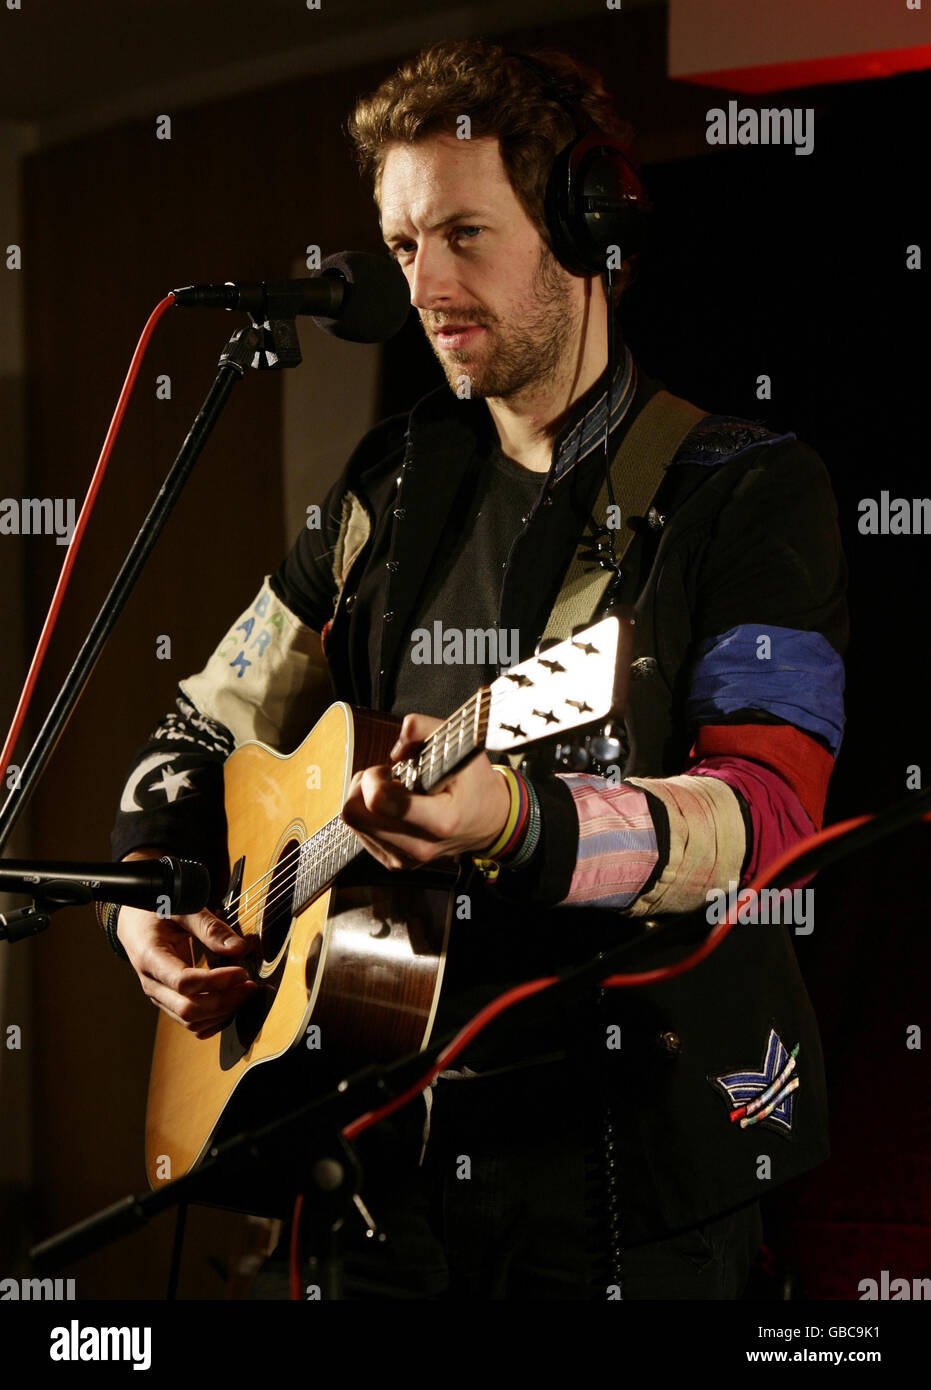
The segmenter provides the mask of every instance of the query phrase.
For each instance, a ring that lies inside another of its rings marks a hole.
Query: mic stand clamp
[[[356,1151],[338,1134],[324,1137],[310,1149],[310,1169],[312,1186],[305,1195],[312,1200],[301,1209],[301,1225],[308,1238],[305,1259],[311,1288],[316,1287],[320,1299],[329,1301],[344,1299],[344,1284],[342,1254],[342,1234],[346,1221],[355,1207],[365,1224],[367,1235],[384,1243],[385,1233],[378,1230],[361,1197],[362,1169]]]
[[[53,905],[39,901],[34,901],[28,907],[17,909],[5,914],[0,913],[0,939],[13,943],[37,934],[50,926],[50,913],[63,905]]]
[[[248,330],[252,334],[255,329],[261,334],[261,342],[254,351],[250,364],[256,370],[277,370],[299,366],[303,362],[295,320],[278,318],[265,320],[261,323],[252,317],[253,330]],[[234,335],[220,359],[221,364],[227,359],[227,355],[240,336],[247,331],[243,329]]]
[[[86,906],[94,900],[91,888],[87,885],[65,881],[49,880],[43,884],[41,890],[35,894],[33,901],[29,906],[0,914],[0,941],[7,940],[11,944],[37,934],[49,927],[51,914],[65,907]]]

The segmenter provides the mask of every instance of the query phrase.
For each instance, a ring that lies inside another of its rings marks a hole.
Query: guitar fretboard
[[[392,765],[392,775],[410,791],[428,792],[473,754],[485,746],[491,692],[484,686],[428,737],[416,760],[411,759]],[[291,916],[296,915],[327,887],[338,874],[363,852],[364,847],[352,829],[337,816],[326,823],[300,846],[291,905]]]

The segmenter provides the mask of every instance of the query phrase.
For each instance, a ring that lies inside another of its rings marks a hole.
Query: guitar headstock
[[[619,672],[626,672],[629,663],[630,623],[610,616],[560,642],[550,646],[499,676],[489,687],[490,701],[484,747],[490,752],[506,752],[619,713]]]

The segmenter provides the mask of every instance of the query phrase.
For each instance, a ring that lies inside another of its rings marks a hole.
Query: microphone
[[[61,906],[81,905],[94,901],[106,901],[157,911],[159,898],[168,897],[171,916],[199,911],[206,905],[210,891],[210,876],[205,866],[199,862],[166,855],[158,859],[120,863],[57,863],[3,860],[0,864],[0,891],[38,896],[43,904]]]
[[[346,250],[328,257],[315,277],[296,280],[194,285],[172,291],[176,307],[213,308],[247,311],[257,323],[309,314],[320,329],[344,340],[369,343],[386,341],[402,329],[410,312],[410,293],[404,273],[394,259]]]

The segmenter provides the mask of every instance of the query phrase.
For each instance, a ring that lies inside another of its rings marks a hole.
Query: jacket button
[[[357,595],[354,593],[348,596],[345,603],[345,610],[347,613],[351,613],[355,605]]]
[[[658,532],[662,530],[666,520],[665,516],[659,513],[655,507],[650,507],[647,513],[647,522],[651,529]]]
[[[630,671],[631,676],[635,679],[642,679],[655,674],[657,667],[657,663],[656,659],[649,657],[644,657],[635,661],[631,664]]]
[[[400,521],[404,519],[406,515],[406,509],[402,507],[394,508],[393,514],[396,519]]]
[[[669,1056],[676,1056],[682,1051],[682,1045],[680,1037],[675,1032],[667,1031],[658,1035],[657,1041],[661,1049]]]
[[[399,568],[399,561],[392,560],[387,562],[386,563],[385,568],[391,573],[396,573]]]
[[[393,611],[388,611],[383,614],[383,622],[389,623],[394,620],[395,614]]]

